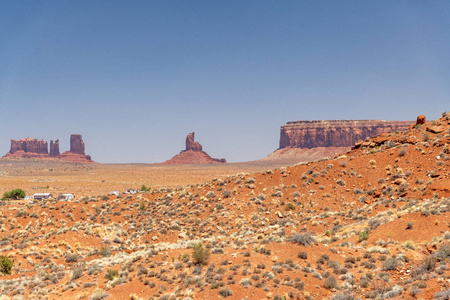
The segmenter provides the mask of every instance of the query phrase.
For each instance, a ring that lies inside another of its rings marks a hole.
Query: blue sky
[[[86,152],[99,162],[163,162],[183,149],[186,134],[195,130],[197,139],[211,156],[226,159],[231,162],[253,160],[266,156],[278,147],[280,127],[288,121],[324,119],[365,119],[412,120],[422,113],[432,120],[450,108],[450,1],[208,1],[0,1],[0,116],[3,125],[0,131],[0,155],[9,151],[9,140],[30,137],[48,140],[59,138],[61,151],[69,150],[70,133],[82,134],[86,144]]]

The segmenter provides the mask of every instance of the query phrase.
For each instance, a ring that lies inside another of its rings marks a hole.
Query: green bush
[[[358,239],[360,242],[368,239],[369,235],[369,234],[368,230],[363,230],[361,231],[360,231],[358,235]]]
[[[144,185],[142,185],[140,189],[141,191],[145,192],[146,191],[150,191],[151,189],[151,187],[148,187],[148,188]]]
[[[0,258],[0,272],[4,274],[10,275],[12,270],[13,262],[7,257],[3,255],[1,255]]]
[[[119,274],[118,270],[116,270],[108,269],[106,273],[105,274],[105,278],[109,280],[113,280],[115,278],[119,276]]]
[[[210,253],[209,249],[205,248],[202,243],[199,242],[194,245],[193,252],[192,256],[194,260],[194,263],[199,264],[207,265],[209,260]]]
[[[4,193],[3,198],[4,199],[20,199],[25,197],[25,192],[21,189],[15,189]]]

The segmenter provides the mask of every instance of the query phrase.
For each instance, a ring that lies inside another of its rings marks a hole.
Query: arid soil
[[[103,165],[66,165],[65,170],[30,169],[25,162],[22,169],[13,163],[1,178],[2,188],[27,182],[32,177],[59,180],[52,183],[80,190],[74,202],[48,200],[33,205],[24,201],[8,202],[0,207],[1,255],[7,255],[13,263],[12,274],[0,276],[0,299],[327,299],[450,299],[450,227],[449,223],[450,187],[450,115],[445,114],[440,119],[417,126],[406,132],[391,133],[365,141],[344,155],[331,159],[288,167],[256,165],[234,174],[233,164],[214,165],[206,167]],[[133,195],[103,196],[108,190],[120,190],[124,187],[140,187],[141,183],[153,187],[150,191]],[[46,185],[38,180],[25,187],[28,191],[33,184]]]

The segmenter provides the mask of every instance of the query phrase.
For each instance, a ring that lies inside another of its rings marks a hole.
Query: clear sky
[[[184,149],[185,135],[195,130],[196,139],[211,156],[234,162],[259,159],[269,154],[278,147],[280,127],[288,121],[324,119],[365,119],[412,120],[422,113],[432,120],[450,109],[450,1],[311,1],[231,1],[0,1],[0,115],[2,126],[0,133],[0,156],[9,151],[10,140],[28,137],[48,140],[59,138],[61,152],[68,150],[70,133],[81,133],[86,144],[86,152],[99,162],[163,162]]]

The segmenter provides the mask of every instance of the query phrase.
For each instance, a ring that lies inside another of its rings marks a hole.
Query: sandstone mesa
[[[59,160],[78,163],[95,163],[91,158],[91,156],[85,154],[85,145],[80,134],[72,134],[70,141],[70,150],[60,154],[59,145],[59,138],[56,141],[50,140],[50,154],[48,150],[49,149],[47,141],[42,140],[28,138],[17,140],[11,139],[11,144],[10,151],[2,158],[20,158],[46,160]]]

